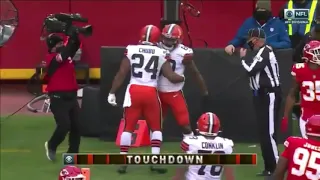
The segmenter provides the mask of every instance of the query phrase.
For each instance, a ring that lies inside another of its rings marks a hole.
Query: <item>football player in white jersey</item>
[[[231,154],[233,151],[233,147],[234,145],[232,140],[217,136],[220,131],[220,121],[218,117],[214,113],[208,112],[201,115],[197,122],[197,131],[199,135],[195,136],[185,136],[181,144],[181,149],[185,152],[189,154]],[[190,165],[188,168],[179,169],[175,180],[181,179],[190,180],[220,180],[222,176],[223,172],[226,167],[214,165]],[[228,175],[227,179],[233,176],[232,168],[228,168],[226,175]]]
[[[159,74],[161,69],[164,76],[168,78],[171,82],[175,83],[184,82],[184,76],[176,74],[172,69],[169,62],[166,58],[168,52],[156,46],[159,40],[161,32],[155,25],[146,25],[141,31],[139,45],[131,45],[127,46],[125,56],[122,61],[119,70],[114,78],[110,92],[109,91],[108,102],[115,107],[117,105],[116,100],[115,93],[121,86],[127,74],[131,69],[131,76],[129,85],[127,87],[123,104],[124,110],[125,127],[120,139],[120,153],[124,154],[128,153],[128,150],[131,145],[131,141],[132,133],[135,129],[138,120],[142,115],[145,119],[149,127],[152,132],[151,137],[151,149],[153,154],[159,154],[162,140],[161,124],[162,116],[160,101],[158,96],[157,89]],[[166,169],[151,167],[151,170],[161,173],[165,173]],[[126,166],[123,166],[118,169],[118,173],[126,173]]]
[[[201,89],[203,94],[204,106],[208,103],[208,92],[207,87],[203,78],[199,72],[193,61],[193,51],[191,48],[187,47],[182,44],[183,33],[182,29],[179,25],[175,24],[169,24],[164,27],[162,31],[162,39],[159,45],[166,50],[170,51],[170,61],[173,71],[180,75],[184,75],[185,68],[189,69],[191,73]],[[174,84],[169,81],[166,77],[160,76],[158,88],[162,107],[163,114],[166,115],[168,108],[170,108],[179,126],[182,127],[182,133],[185,135],[193,135],[190,125],[189,114],[185,98],[184,97],[182,91],[183,85],[184,87],[184,82]],[[208,111],[207,108],[204,112]]]

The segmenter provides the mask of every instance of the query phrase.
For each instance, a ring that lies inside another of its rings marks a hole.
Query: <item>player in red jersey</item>
[[[62,168],[59,173],[58,180],[85,180],[85,176],[82,174],[81,169],[75,166],[67,166],[63,168]]]
[[[202,91],[203,97],[204,106],[207,106],[208,100],[208,91],[207,87],[203,78],[199,72],[193,61],[193,50],[190,48],[182,44],[183,33],[182,29],[179,25],[175,24],[169,24],[164,27],[162,31],[162,41],[159,43],[160,47],[170,51],[170,61],[173,71],[180,75],[184,75],[185,68],[189,69],[194,78],[197,82]],[[184,85],[184,82],[174,84],[169,81],[166,77],[160,76],[158,87],[160,100],[162,105],[163,114],[166,115],[168,108],[170,108],[178,124],[182,127],[182,131],[184,135],[193,135],[190,125],[188,108],[187,107],[186,101],[182,92],[182,89]],[[207,111],[207,109],[204,110]]]
[[[306,138],[305,131],[305,126],[306,120],[310,117],[315,114],[320,114],[320,41],[312,41],[305,45],[303,57],[307,61],[304,63],[298,63],[294,65],[291,72],[293,79],[291,88],[286,100],[285,110],[283,119],[281,125],[281,130],[286,133],[288,126],[288,118],[294,105],[296,101],[296,95],[300,90],[301,98],[301,108],[300,127],[301,135]]]
[[[283,180],[286,172],[287,172],[287,180],[320,180],[320,115],[315,115],[310,117],[305,125],[306,129],[306,136],[309,138],[307,139],[299,137],[289,137],[284,143],[285,149],[280,158],[279,159],[277,167],[274,173],[275,180]]]
[[[132,132],[134,131],[138,120],[142,116],[144,117],[149,127],[152,132],[151,137],[151,148],[152,154],[159,154],[162,140],[162,134],[161,129],[162,121],[161,106],[157,91],[158,81],[160,72],[173,83],[184,82],[184,76],[174,73],[167,58],[168,52],[156,46],[159,40],[161,32],[156,26],[148,25],[141,30],[140,38],[141,37],[139,45],[131,45],[127,46],[125,56],[122,61],[119,70],[114,78],[110,92],[109,91],[108,102],[115,107],[117,105],[116,100],[115,93],[121,86],[127,74],[131,69],[131,75],[130,82],[127,87],[123,104],[125,125],[124,130],[121,135],[120,144],[120,153],[124,154],[128,153],[128,150],[131,145]],[[151,170],[160,173],[166,173],[165,169],[158,167],[151,167]],[[126,173],[126,166],[123,166],[118,169],[118,173]]]

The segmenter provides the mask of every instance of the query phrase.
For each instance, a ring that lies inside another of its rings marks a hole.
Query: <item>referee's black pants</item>
[[[49,149],[55,151],[59,145],[63,142],[69,131],[69,144],[68,153],[78,153],[79,151],[80,142],[79,121],[79,112],[80,108],[77,99],[77,92],[72,92],[68,93],[62,92],[63,93],[49,93],[50,101],[50,108],[52,113],[53,113],[56,124],[56,128],[53,134],[48,142]]]
[[[281,90],[280,88],[276,88],[271,90],[266,89],[262,89],[254,92],[254,105],[256,113],[256,116],[260,140],[260,145],[262,154],[264,161],[265,170],[267,171],[274,172],[279,156],[277,146],[277,133],[279,118],[279,113],[282,99]]]

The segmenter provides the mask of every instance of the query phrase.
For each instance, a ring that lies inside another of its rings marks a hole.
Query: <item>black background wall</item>
[[[222,125],[223,135],[236,141],[247,142],[253,142],[258,141],[257,136],[255,115],[253,110],[252,93],[249,88],[248,78],[240,63],[238,55],[229,56],[225,54],[223,50],[219,49],[195,49],[195,56],[194,60],[196,64],[206,81],[212,101],[210,106],[212,112],[216,113],[220,118]],[[114,141],[116,136],[120,120],[122,116],[122,107],[113,107],[107,103],[107,98],[111,85],[113,79],[119,67],[124,51],[124,47],[101,47],[101,70],[100,103],[100,121],[99,128],[102,138]],[[187,100],[193,128],[195,128],[197,118],[201,113],[201,98],[199,88],[195,86],[192,79],[186,71],[186,83],[184,89],[185,96]],[[282,87],[284,98],[288,91],[291,81],[290,71],[292,66],[292,54],[291,50],[280,50],[276,52],[276,56],[279,62]],[[169,114],[164,121],[164,138],[166,141],[175,140],[181,140],[181,134],[174,118]],[[124,94],[129,77],[127,79],[116,95],[120,105],[123,100]]]

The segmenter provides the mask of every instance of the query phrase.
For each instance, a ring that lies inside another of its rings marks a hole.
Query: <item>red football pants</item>
[[[138,120],[143,116],[147,123],[150,130],[155,131],[159,131],[161,130],[162,118],[161,106],[158,94],[156,88],[152,87],[136,85],[131,85],[129,89],[128,90],[130,95],[131,101],[131,106],[129,107],[125,107],[124,110],[125,127],[124,130],[129,132],[133,132],[137,123]]]
[[[186,126],[190,124],[189,118],[189,114],[186,101],[182,92],[183,91],[179,91],[175,92],[159,92],[159,96],[161,101],[162,111],[165,116],[169,108],[170,108],[179,126]]]

